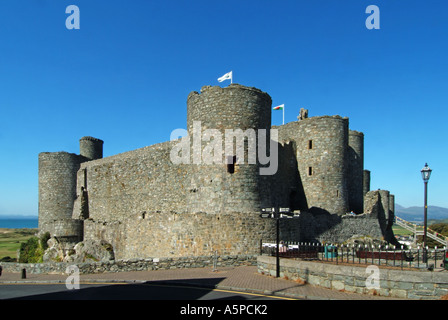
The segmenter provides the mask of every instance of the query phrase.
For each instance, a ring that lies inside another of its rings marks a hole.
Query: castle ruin
[[[308,117],[308,110],[302,110],[298,120],[279,126],[271,126],[272,99],[268,94],[257,89],[236,84],[224,88],[205,85],[200,92],[191,92],[187,99],[187,137],[194,137],[195,124],[200,123],[202,130],[212,129],[216,137],[201,138],[199,144],[182,138],[103,158],[103,140],[91,137],[80,138],[80,154],[61,152],[44,152],[39,154],[39,233],[47,232],[69,251],[77,243],[88,241],[106,244],[113,249],[114,259],[129,259],[153,257],[173,257],[209,255],[213,252],[229,255],[258,254],[261,240],[275,238],[275,220],[260,218],[261,209],[268,207],[285,207],[297,213],[297,218],[281,220],[281,236],[283,240],[298,241],[344,241],[355,235],[367,235],[393,242],[392,226],[395,197],[385,190],[370,191],[370,171],[364,169],[364,136],[362,132],[349,130],[349,118],[337,116]],[[251,137],[246,135],[243,145],[244,154],[236,154],[236,148],[228,149],[222,144],[222,154],[214,155],[222,160],[210,163],[195,161],[201,152],[217,141],[216,136],[225,134],[229,128],[247,133],[253,131],[266,133],[265,156],[278,154],[275,174],[260,174],[269,164],[259,160],[249,163]],[[177,163],[172,162],[172,152],[187,140],[188,161]]]

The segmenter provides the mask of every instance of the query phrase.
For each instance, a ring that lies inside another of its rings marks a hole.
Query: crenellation
[[[349,138],[347,155],[348,159],[348,182],[347,182],[349,190],[349,210],[359,214],[363,212],[363,189],[364,167],[364,135],[362,132],[351,130],[349,130]]]
[[[80,139],[80,155],[85,157],[90,160],[101,159],[103,156],[103,141],[99,139],[89,136],[85,136]]]

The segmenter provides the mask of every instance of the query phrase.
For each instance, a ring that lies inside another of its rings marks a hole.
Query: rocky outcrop
[[[105,262],[114,260],[114,253],[112,245],[104,241],[98,240],[86,240],[75,244],[65,243],[65,242],[53,237],[48,240],[48,248],[45,252],[43,258],[43,262],[65,262],[72,263],[95,262]]]

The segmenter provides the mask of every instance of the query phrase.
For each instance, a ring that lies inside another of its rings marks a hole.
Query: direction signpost
[[[268,218],[275,219],[276,221],[276,278],[280,277],[280,268],[279,247],[279,241],[280,243],[279,234],[279,222],[281,218],[292,218],[295,214],[291,213],[290,208],[277,208],[271,207],[269,208],[263,208],[261,213],[260,216],[262,218]]]

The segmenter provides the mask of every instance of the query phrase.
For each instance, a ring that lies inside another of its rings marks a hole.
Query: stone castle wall
[[[271,125],[271,111],[272,99],[268,94],[258,89],[235,84],[231,84],[230,86],[223,88],[216,86],[202,86],[201,93],[195,92],[190,93],[187,99],[187,127],[189,132],[192,132],[193,121],[202,121],[205,128],[222,130],[229,129],[240,129],[245,130],[249,128],[259,129],[258,128],[270,129]]]
[[[188,96],[187,105],[187,125],[190,136],[194,141],[191,142],[191,164],[190,168],[192,191],[188,195],[187,204],[189,212],[224,213],[229,210],[239,212],[259,212],[261,206],[269,205],[270,178],[260,174],[262,166],[258,160],[257,147],[257,142],[265,143],[269,155],[271,121],[270,110],[272,103],[271,96],[257,89],[234,84],[225,88],[204,86],[200,93],[193,92]],[[217,140],[217,147],[223,152],[213,159],[213,163],[207,163],[203,153]],[[199,122],[203,132],[208,129],[212,129],[210,141],[202,141],[197,149],[197,135],[195,131]],[[265,130],[266,136],[263,142],[259,137],[260,129]],[[226,140],[231,141],[231,148],[226,148]],[[240,141],[242,153],[238,153],[238,145]],[[241,137],[232,137],[240,131]],[[230,171],[228,165],[233,166]]]
[[[260,176],[258,162],[254,164],[236,162],[233,172],[229,172],[225,157],[215,163],[194,162],[195,146],[193,127],[194,121],[200,121],[202,126],[199,130],[216,129],[224,139],[225,129],[270,129],[270,118],[262,115],[270,114],[271,100],[268,95],[256,89],[234,85],[227,88],[204,87],[201,93],[191,93],[188,99],[188,117],[190,162],[184,163],[172,163],[171,152],[182,140],[169,141],[106,158],[83,163],[78,172],[78,200],[84,190],[88,199],[88,217],[84,222],[84,239],[102,239],[112,244],[117,259],[155,256],[165,256],[204,255],[216,250],[221,254],[252,254],[258,251],[259,240],[273,235],[274,221],[260,218],[260,205],[270,189],[269,177]],[[207,141],[200,141],[200,153],[207,147]],[[245,156],[249,153],[245,147]]]
[[[73,210],[74,202],[76,198],[76,176],[81,163],[86,159],[83,157],[72,153],[62,152],[44,152],[39,154],[39,187],[38,191],[39,203],[39,228],[41,232],[53,232],[57,230],[58,234],[71,234],[76,235],[79,229],[70,227],[75,225],[67,222],[57,223],[57,228],[54,221],[71,219]]]
[[[365,211],[369,213],[378,220],[382,229],[382,233],[385,240],[397,246],[397,241],[394,236],[392,229],[394,218],[395,205],[394,201],[395,197],[389,191],[385,190],[374,190],[366,193],[364,203]]]
[[[448,294],[448,274],[429,271],[398,270],[383,268],[377,270],[378,280],[372,287],[372,271],[368,269],[364,266],[323,263],[308,261],[304,261],[289,259],[280,259],[280,277],[298,281],[335,290],[395,298],[400,299],[416,299],[420,300],[435,299],[440,299]],[[258,273],[272,275],[276,275],[276,262],[275,257],[263,256],[257,256]]]
[[[83,156],[89,160],[92,160],[99,159],[103,158],[103,141],[99,139],[93,137],[87,136],[80,138],[80,155]]]
[[[363,198],[370,190],[370,176],[371,172],[368,170],[363,170]]]
[[[296,158],[301,185],[293,186],[293,188],[303,188],[295,193],[297,197],[302,197],[296,200],[302,210],[319,211],[341,214],[348,212],[349,206],[347,183],[347,172],[348,160],[347,156],[348,136],[348,119],[337,116],[310,117],[300,121],[289,123],[280,127],[276,127],[279,131],[279,140],[282,144],[293,141],[295,145]]]
[[[216,251],[221,255],[236,254],[234,255],[255,254],[259,253],[259,244],[261,239],[271,238],[275,233],[275,221],[271,219],[261,219],[258,212],[248,213],[244,215],[233,212],[223,214],[150,212],[143,218],[126,219],[120,222],[103,222],[90,219],[86,220],[84,225],[86,238],[105,240],[113,245],[116,259],[127,259],[153,257],[178,257],[192,255],[209,255]]]
[[[347,181],[347,185],[349,197],[349,211],[359,214],[364,212],[363,203],[364,198],[363,189],[364,167],[364,134],[361,132],[349,130],[348,150],[347,153],[348,160]]]
[[[281,221],[281,235],[283,240],[292,241],[318,240],[343,237],[360,229],[380,235],[378,220],[363,217],[348,219],[338,217],[351,210],[362,211],[366,191],[363,166],[363,134],[348,129],[348,119],[337,116],[328,116],[307,118],[278,127],[278,140],[270,136],[272,100],[268,94],[254,88],[233,84],[225,88],[205,86],[200,93],[192,91],[187,100],[187,121],[188,135],[181,139],[165,142],[102,159],[103,140],[84,136],[80,141],[80,156],[63,152],[39,154],[39,229],[67,239],[104,240],[113,246],[116,259],[128,259],[152,257],[202,256],[216,251],[221,255],[247,255],[258,254],[260,240],[275,238],[275,220],[260,218],[261,209],[267,207],[284,207],[304,211],[300,218]],[[260,154],[268,158],[278,149],[278,169],[274,175],[261,173],[273,163],[261,163]],[[377,206],[376,200],[389,215],[390,198],[378,196],[367,207]],[[242,133],[242,140],[234,139],[232,148],[226,149],[225,142],[229,131]],[[173,155],[180,156],[181,162],[173,162]],[[243,147],[242,155],[236,146],[241,142]],[[251,143],[255,138],[256,150],[251,150]],[[210,136],[203,135],[206,129],[211,129]],[[266,151],[260,152],[260,144],[264,144]]]
[[[257,265],[257,255],[217,255],[213,254],[204,256],[190,256],[167,258],[152,257],[145,259],[116,260],[92,262],[92,261],[80,263],[51,262],[43,263],[24,263],[0,262],[0,265],[5,272],[20,273],[25,269],[27,274],[64,274],[68,275],[72,274],[71,267],[78,266],[80,274],[91,274],[141,271],[182,269],[185,268],[218,268],[229,267]]]
[[[78,174],[78,195],[81,194],[82,181],[87,181],[86,187],[89,205],[89,217],[99,221],[121,221],[125,219],[141,217],[146,212],[173,212],[180,213],[185,212],[185,198],[188,191],[187,166],[174,164],[170,160],[170,151],[175,142],[170,141],[101,159],[83,163]]]
[[[253,212],[247,211],[243,214],[233,211],[233,207],[228,203],[228,209],[218,213],[189,211],[188,197],[198,192],[191,184],[191,173],[188,168],[194,165],[173,164],[169,157],[171,148],[177,141],[173,141],[94,161],[86,162],[81,165],[80,175],[87,174],[87,192],[89,200],[89,217],[84,222],[84,239],[100,239],[112,243],[117,259],[129,259],[139,257],[161,256],[165,257],[191,255],[204,255],[217,250],[221,254],[252,254],[257,250],[260,239],[274,233],[273,221],[259,218],[259,211]],[[206,195],[203,202],[211,200]],[[225,172],[224,165],[221,170]],[[84,177],[77,179],[83,181]]]

